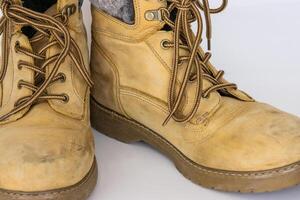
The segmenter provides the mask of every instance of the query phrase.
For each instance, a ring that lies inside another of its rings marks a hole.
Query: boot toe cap
[[[70,129],[60,129],[23,127],[21,128],[8,129],[1,132],[0,143],[0,188],[7,190],[30,192],[58,189],[74,185],[83,179],[90,169],[94,160],[93,147],[91,143],[84,136],[91,133],[84,133],[81,131]],[[87,132],[91,130],[85,130]]]
[[[300,120],[298,117],[285,113],[265,104],[253,103],[238,116],[217,131],[212,138],[200,145],[197,151],[202,153],[197,158],[198,161],[209,167],[225,170],[236,171],[259,171],[280,168],[300,162]]]

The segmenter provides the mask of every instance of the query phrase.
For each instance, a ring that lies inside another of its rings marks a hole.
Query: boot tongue
[[[56,4],[57,0],[23,0],[22,3],[23,1],[22,5],[25,7],[30,9],[34,11],[43,13],[47,10],[53,5]]]
[[[43,13],[46,11],[55,4],[56,4],[57,0],[42,0],[44,1],[38,0],[23,0],[21,3],[22,6],[26,8],[30,9],[37,12]],[[32,38],[35,35],[36,31],[34,28],[27,26],[23,27],[22,26],[22,31],[28,38]],[[21,0],[16,0],[19,1]]]
[[[34,11],[46,14],[50,16],[54,15],[58,12],[63,10],[67,4],[68,5],[73,4],[79,7],[80,3],[81,5],[81,0],[80,1],[80,2],[77,0],[22,0],[24,1],[19,0],[15,0],[15,3],[22,5],[26,8],[30,9]],[[36,30],[31,27],[22,27],[22,32],[29,38],[33,37],[36,32]]]
[[[49,9],[51,7],[56,4],[57,4],[57,9],[60,10],[64,8],[67,4],[69,4],[73,3],[80,6],[82,5],[83,0],[22,0],[22,5],[25,7],[30,9],[34,11],[43,13]],[[21,1],[19,0],[14,0],[17,1]]]

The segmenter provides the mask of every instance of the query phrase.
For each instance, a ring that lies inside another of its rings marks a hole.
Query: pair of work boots
[[[87,39],[78,0],[53,0],[37,1],[3,0],[1,4],[3,15],[0,26],[2,37],[2,51],[0,77],[0,200],[84,200],[91,193],[97,182],[97,167],[94,150],[94,141],[90,124],[90,114],[93,127],[102,133],[127,143],[139,141],[145,141],[170,157],[183,175],[202,186],[224,191],[255,192],[273,191],[300,184],[300,122],[299,118],[280,111],[268,105],[257,102],[245,93],[237,89],[236,85],[225,80],[223,71],[219,71],[209,62],[211,54],[203,51],[199,46],[202,40],[203,25],[206,26],[208,41],[211,37],[210,14],[222,12],[228,1],[224,0],[219,8],[211,9],[208,0],[134,0],[135,16],[135,23],[130,25],[92,7],[92,55],[89,63]],[[196,34],[192,32],[191,23],[196,21],[199,25]]]

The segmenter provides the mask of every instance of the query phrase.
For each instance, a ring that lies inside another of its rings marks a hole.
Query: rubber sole
[[[229,192],[254,193],[271,192],[287,188],[298,185],[300,182],[300,162],[292,164],[288,166],[270,170],[262,171],[247,172],[227,171],[209,168],[198,164],[194,162],[187,157],[168,141],[150,129],[135,121],[127,118],[99,104],[92,98],[91,103],[91,123],[94,128],[101,133],[125,143],[130,143],[142,141],[149,144],[169,157],[174,163],[177,169],[187,178],[197,184],[207,188]]]
[[[91,169],[84,179],[75,185],[68,187],[49,191],[35,192],[23,192],[4,190],[0,189],[0,200],[86,200],[92,192],[94,189],[97,183],[98,171],[96,159],[95,159]]]

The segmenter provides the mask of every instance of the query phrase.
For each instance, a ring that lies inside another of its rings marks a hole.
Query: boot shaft
[[[253,99],[243,92],[236,89],[234,84],[230,84],[226,80],[222,78],[223,72],[216,70],[208,60],[210,56],[200,48],[198,50],[199,57],[208,58],[205,62],[205,66],[202,73],[207,73],[211,78],[210,80],[202,77],[202,83],[195,79],[182,87],[186,75],[195,73],[201,62],[197,65],[193,62],[189,73],[188,71],[189,61],[192,52],[192,48],[187,46],[186,38],[180,38],[178,52],[178,68],[176,77],[173,77],[175,72],[174,65],[176,54],[174,46],[175,36],[174,19],[170,22],[172,17],[168,16],[166,12],[172,13],[176,17],[172,10],[170,2],[164,1],[144,1],[134,0],[135,16],[135,23],[132,25],[124,23],[117,19],[108,15],[92,6],[92,14],[93,18],[92,29],[93,40],[92,41],[92,48],[91,65],[94,79],[97,80],[92,93],[102,104],[119,112],[125,115],[127,106],[122,105],[122,97],[131,94],[155,103],[159,107],[166,113],[171,113],[173,109],[175,97],[170,96],[171,84],[173,78],[175,85],[171,93],[179,94],[180,88],[185,88],[182,94],[180,102],[175,112],[179,115],[188,115],[193,109],[195,113],[190,119],[195,123],[204,115],[208,115],[216,110],[223,96],[231,96],[242,101],[253,101]],[[229,87],[225,89],[227,94],[221,93],[210,88],[216,88],[215,82],[220,85],[228,85]],[[199,107],[195,106],[195,102],[199,101],[197,95],[197,90],[201,84],[201,89],[205,98],[202,98]],[[192,36],[190,41],[195,42],[197,36]],[[203,93],[212,89],[207,96]]]

